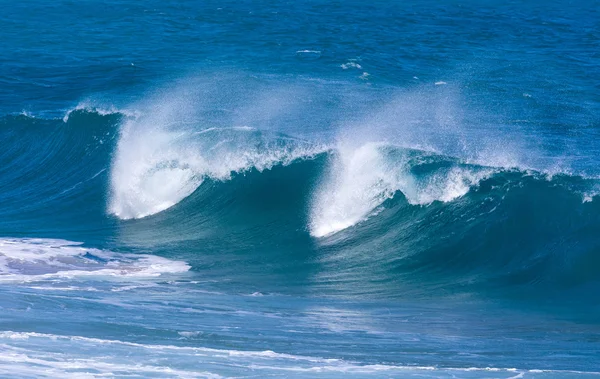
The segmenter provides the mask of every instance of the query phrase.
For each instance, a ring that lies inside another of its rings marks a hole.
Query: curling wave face
[[[266,134],[248,127],[214,128],[197,131],[171,131],[153,127],[149,120],[143,119],[127,121],[122,130],[116,153],[111,169],[111,198],[108,211],[121,219],[140,218],[160,212],[172,206],[191,194],[207,179],[222,181],[231,179],[232,174],[245,172],[252,169],[263,171],[279,164],[285,165],[297,159],[308,158],[319,152],[319,148],[289,137]]]

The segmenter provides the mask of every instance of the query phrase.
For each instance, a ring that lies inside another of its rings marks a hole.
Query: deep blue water
[[[396,2],[108,1],[0,2],[0,378],[62,377],[93,378],[347,377],[536,378],[600,377],[600,2],[420,1]]]

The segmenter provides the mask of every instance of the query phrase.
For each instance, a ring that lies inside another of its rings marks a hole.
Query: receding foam
[[[292,139],[270,135],[246,126],[226,128],[208,128],[202,131],[188,130],[184,127],[178,128],[165,116],[151,116],[125,120],[111,170],[111,194],[108,212],[122,219],[142,218],[166,210],[191,194],[207,179],[220,180],[229,180],[233,173],[239,173],[250,169],[265,170],[279,164],[287,164],[296,159],[309,157],[323,151],[323,148]]]
[[[33,239],[1,238],[0,243],[0,282],[14,281],[27,282],[65,278],[70,279],[76,277],[92,277],[134,278],[155,277],[164,274],[172,274],[186,272],[191,267],[184,262],[172,260],[152,255],[138,254],[124,254],[103,250],[82,247],[80,243],[71,241],[56,239]]]

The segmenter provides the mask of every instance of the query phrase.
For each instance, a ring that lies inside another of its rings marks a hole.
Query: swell
[[[185,185],[187,179],[198,180],[182,197],[175,186],[176,199],[163,209],[129,218],[115,212],[115,170],[123,144],[122,125],[139,120],[123,114],[82,109],[71,112],[66,120],[48,120],[22,116],[3,117],[0,129],[8,148],[0,152],[1,204],[1,228],[3,235],[30,235],[83,240],[89,243],[124,245],[131,249],[180,257],[205,276],[229,285],[249,285],[262,289],[368,296],[426,296],[434,292],[462,293],[483,290],[546,297],[558,292],[583,294],[597,290],[600,274],[595,270],[600,260],[597,231],[600,227],[600,206],[595,194],[599,181],[565,174],[552,176],[534,171],[479,166],[434,153],[383,144],[341,145],[331,149],[277,134],[269,134],[248,128],[208,129],[203,132],[193,131],[194,143],[189,145],[189,134],[172,136],[158,135],[159,143],[150,156],[165,152],[169,162],[175,153],[180,162],[143,171],[152,175],[162,169],[180,169],[192,155],[202,153],[198,170],[188,177],[169,177],[170,185]],[[159,176],[133,191],[156,191],[165,179]],[[205,152],[216,146],[214,162]]]
[[[80,229],[84,230],[101,229],[111,223],[104,215],[107,188],[106,177],[109,170],[108,162],[115,145],[119,125],[124,115],[118,113],[102,114],[92,109],[81,109],[70,112],[70,117],[64,119],[47,119],[24,115],[0,117],[0,132],[5,147],[0,154],[0,229],[6,235],[27,235],[34,232],[38,235],[56,236],[57,231]]]

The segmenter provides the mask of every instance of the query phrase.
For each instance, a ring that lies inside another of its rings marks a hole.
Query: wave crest
[[[393,197],[396,192],[400,191],[411,205],[426,205],[436,201],[448,202],[464,195],[474,186],[495,171],[489,168],[465,165],[440,156],[420,151],[402,149],[382,143],[368,143],[358,147],[340,146],[331,161],[327,175],[316,192],[311,209],[310,231],[313,236],[320,237],[335,233],[354,225],[376,213],[384,201]]]
[[[262,171],[279,164],[288,164],[297,159],[310,157],[322,151],[322,147],[311,145],[299,140],[281,135],[268,134],[249,127],[211,128],[200,131],[178,130],[154,126],[151,119],[127,120],[122,130],[115,157],[111,169],[111,197],[108,211],[121,219],[142,218],[166,210],[190,195],[207,179],[223,181],[231,178],[234,173],[241,173],[253,169]]]

